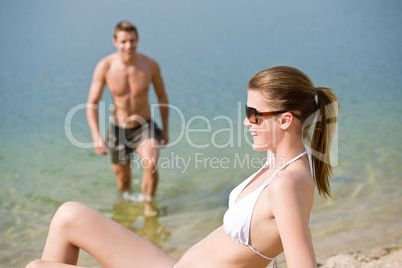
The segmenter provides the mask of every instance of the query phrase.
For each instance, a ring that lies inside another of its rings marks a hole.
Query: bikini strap
[[[308,151],[306,148],[303,152],[289,161],[284,165],[273,173],[264,184],[264,185],[268,185],[277,174],[286,167],[294,162],[309,152]],[[309,157],[310,169],[312,171],[311,161]]]
[[[310,169],[311,174],[313,175],[313,171],[312,160],[311,152],[306,149],[308,156],[309,163]]]
[[[281,170],[287,166],[291,164],[300,158],[304,155],[308,153],[307,149],[305,149],[301,154],[295,157],[289,161],[277,171]]]
[[[278,268],[277,263],[277,258],[274,259],[273,268]]]

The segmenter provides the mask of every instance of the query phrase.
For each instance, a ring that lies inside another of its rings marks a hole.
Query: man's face
[[[116,38],[113,38],[113,42],[119,53],[129,58],[133,57],[135,54],[138,42],[138,38],[135,32],[132,32],[120,31],[116,33]]]

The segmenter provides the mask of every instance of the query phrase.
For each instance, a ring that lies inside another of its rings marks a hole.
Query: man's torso
[[[105,58],[108,64],[108,69],[105,76],[105,82],[113,98],[115,109],[112,114],[114,116],[115,124],[125,128],[133,127],[151,119],[151,113],[148,98],[149,87],[152,82],[153,74],[154,76],[153,60],[137,52],[134,64],[126,65],[121,62],[118,57],[118,54],[113,54]]]

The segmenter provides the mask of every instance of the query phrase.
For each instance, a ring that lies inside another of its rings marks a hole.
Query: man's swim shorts
[[[110,123],[109,127],[108,140],[109,147],[113,164],[126,164],[130,163],[131,158],[130,157],[131,153],[144,141],[149,138],[154,138],[159,141],[161,136],[161,130],[157,126],[151,119],[141,125],[130,128],[122,128],[111,123]]]

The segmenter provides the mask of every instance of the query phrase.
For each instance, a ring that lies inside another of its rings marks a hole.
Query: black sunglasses
[[[245,110],[247,119],[251,122],[249,123],[258,124],[259,124],[259,119],[260,117],[264,117],[276,115],[281,114],[286,112],[288,111],[282,111],[264,112],[257,112],[257,110],[256,109],[251,107],[245,106]]]

